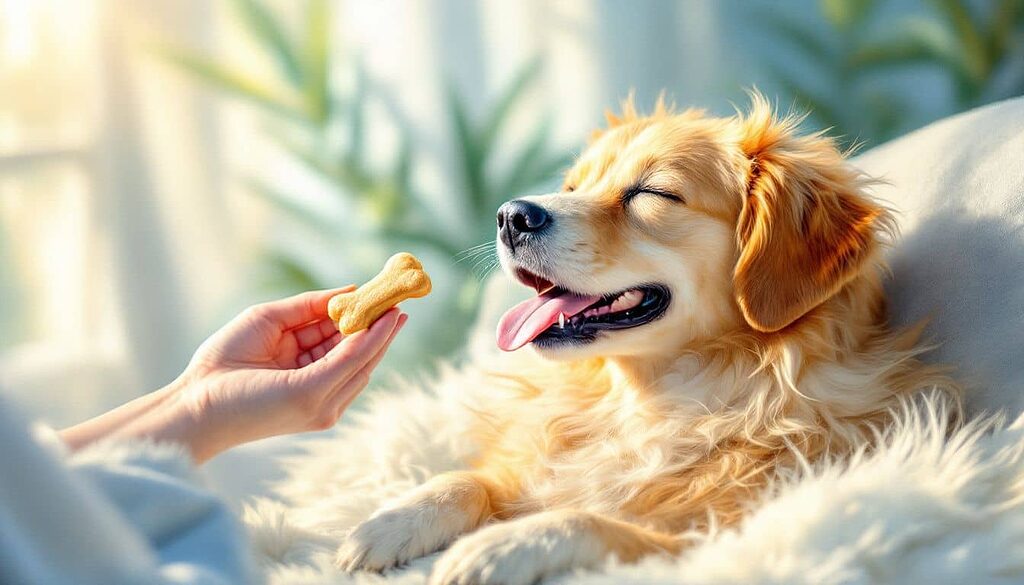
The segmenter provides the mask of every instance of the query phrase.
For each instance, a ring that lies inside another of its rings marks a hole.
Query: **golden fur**
[[[697,111],[674,113],[661,100],[653,113],[642,117],[628,101],[567,174],[562,193],[536,198],[547,207],[562,211],[573,236],[560,245],[566,273],[577,282],[617,282],[645,275],[680,275],[672,311],[659,321],[612,335],[592,349],[519,352],[493,365],[494,402],[481,410],[475,437],[482,447],[471,471],[452,474],[449,489],[443,476],[431,481],[436,487],[419,505],[441,500],[471,510],[474,518],[523,523],[522,539],[541,523],[555,528],[564,546],[591,551],[562,565],[591,565],[610,555],[629,562],[651,553],[676,553],[684,547],[681,532],[737,522],[776,472],[869,444],[902,397],[933,388],[947,397],[953,417],[959,416],[961,391],[940,369],[920,363],[919,330],[893,331],[886,325],[881,250],[894,231],[891,214],[864,193],[869,181],[848,165],[832,140],[820,134],[799,136],[796,118],[778,118],[765,100],[755,93],[750,113],[712,119]],[[481,544],[491,527],[460,540],[436,567],[432,583],[472,582],[496,571],[497,553]],[[619,194],[639,182],[685,197],[684,205],[651,196],[625,206]],[[533,579],[573,567],[554,565],[533,575]],[[518,538],[506,526],[501,541]],[[466,557],[480,557],[475,574]],[[437,539],[443,545],[459,534]]]

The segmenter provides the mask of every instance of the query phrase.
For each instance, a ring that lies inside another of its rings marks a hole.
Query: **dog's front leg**
[[[651,554],[677,554],[681,548],[680,539],[601,515],[573,510],[552,510],[489,526],[456,542],[435,564],[429,581],[429,585],[529,585],[547,577],[578,568],[594,568],[611,556],[628,563]]]
[[[362,570],[380,571],[439,550],[463,533],[474,530],[492,515],[495,504],[494,490],[486,478],[473,472],[453,472],[436,476],[400,498],[387,504],[350,532],[339,548],[335,561],[337,566],[347,571]]]

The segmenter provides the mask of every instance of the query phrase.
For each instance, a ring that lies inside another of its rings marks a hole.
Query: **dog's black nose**
[[[550,224],[551,218],[547,211],[538,205],[524,200],[513,200],[502,205],[499,209],[497,215],[497,224],[500,231],[508,230],[511,236],[517,236],[524,233],[537,232],[542,230]]]
[[[498,236],[510,249],[514,253],[516,247],[527,235],[542,231],[551,224],[551,216],[545,209],[538,205],[524,200],[513,200],[502,205],[499,209],[497,215]]]

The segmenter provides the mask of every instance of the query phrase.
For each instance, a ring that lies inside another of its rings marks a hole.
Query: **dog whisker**
[[[483,253],[487,253],[493,250],[493,248],[490,247],[486,248],[481,248],[473,250],[465,251],[454,257],[459,260],[473,257]]]
[[[480,254],[492,250],[496,247],[496,243],[493,241],[488,241],[467,248],[454,255],[454,257],[457,261]]]
[[[475,264],[479,262],[496,256],[496,250],[485,250],[470,256],[467,256],[456,261],[455,264],[463,264],[467,262],[471,262]]]
[[[496,261],[496,256],[493,252],[482,256],[476,259],[471,268],[475,272],[482,266],[489,266],[491,263]]]
[[[484,281],[500,266],[500,262],[498,260],[494,260],[490,266],[485,272],[483,277],[479,280]]]

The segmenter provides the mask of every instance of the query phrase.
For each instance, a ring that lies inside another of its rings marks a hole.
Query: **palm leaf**
[[[329,92],[329,66],[331,10],[326,0],[309,0],[306,16],[305,75],[306,84],[305,89],[307,106],[319,123],[324,124],[331,118],[331,102]]]
[[[867,21],[875,6],[875,0],[820,0],[820,7],[823,15],[833,28],[847,33],[862,28]]]
[[[386,225],[381,228],[382,235],[392,241],[428,247],[433,249],[443,256],[451,258],[458,254],[462,250],[459,246],[449,241],[435,229],[427,229],[398,225]]]
[[[989,46],[989,53],[998,59],[1003,56],[1009,51],[1015,30],[1024,22],[1024,0],[1000,0],[994,11],[992,18],[992,31]]]
[[[477,216],[488,212],[497,194],[487,182],[487,167],[488,159],[508,118],[528,87],[535,79],[540,70],[540,60],[534,59],[522,67],[500,94],[493,107],[487,112],[478,130],[471,121],[466,106],[452,84],[448,86],[448,104],[463,182],[465,187],[469,206]]]
[[[257,179],[250,179],[245,182],[246,186],[253,194],[267,202],[276,209],[284,212],[304,225],[321,233],[330,234],[338,231],[338,226],[328,221],[320,214],[303,202]]]
[[[774,67],[769,67],[773,72],[773,76],[786,94],[797,102],[801,108],[810,110],[810,115],[815,119],[825,128],[834,128],[843,133],[846,133],[846,126],[843,122],[844,118],[840,113],[841,106],[829,102],[826,98],[818,96],[814,91],[802,85],[794,78],[788,74]]]
[[[465,106],[460,96],[449,83],[446,102],[454,136],[454,144],[468,208],[476,212],[480,211],[488,199],[484,174],[484,162],[483,153],[471,123]]]
[[[573,158],[569,152],[558,154],[548,154],[537,163],[533,170],[533,173],[536,179],[531,187],[535,187],[548,181],[559,179],[560,172],[562,173],[572,164]]]
[[[866,43],[849,57],[850,66],[863,68],[898,67],[922,63],[937,64],[949,69],[959,70],[964,67],[959,58],[957,42],[948,29],[935,21],[923,19],[909,19],[902,22],[894,31],[884,38]]]
[[[536,126],[527,142],[514,159],[507,170],[505,179],[501,183],[496,195],[502,200],[521,195],[527,190],[543,182],[553,178],[554,171],[566,165],[568,161],[568,156],[549,155],[547,150],[551,132],[551,120],[549,116]]]
[[[536,79],[541,70],[542,63],[539,58],[534,58],[519,70],[501,93],[498,100],[490,111],[483,124],[479,137],[478,145],[482,151],[482,157],[486,158],[495,143],[497,138],[508,119],[512,111],[521,99],[524,93]]]
[[[245,100],[270,112],[303,122],[308,121],[307,113],[298,97],[285,90],[279,90],[247,75],[205,58],[188,52],[167,48],[156,50],[166,61],[175,65],[181,70],[227,93]]]
[[[768,28],[776,32],[781,40],[790,44],[799,51],[801,55],[811,60],[822,70],[831,70],[835,68],[836,50],[834,46],[819,36],[815,30],[803,27],[790,18],[783,17],[774,12],[761,11],[758,16],[758,20],[768,24]]]
[[[407,197],[412,199],[412,184],[411,180],[413,165],[413,146],[411,137],[407,133],[403,133],[400,143],[399,149],[391,176],[396,188]]]
[[[986,48],[980,26],[968,8],[962,0],[932,0],[952,27],[959,46],[960,60],[968,77],[975,82],[982,82],[991,69]]]
[[[875,138],[880,142],[893,138],[898,134],[901,125],[908,115],[908,105],[905,100],[889,92],[875,91],[865,95],[864,100],[873,113],[874,129]]]
[[[855,28],[861,28],[868,23],[873,12],[877,5],[877,0],[849,0],[850,4],[851,18],[851,25]]]
[[[251,35],[266,49],[270,52],[284,76],[295,88],[301,88],[303,84],[303,72],[302,65],[294,47],[275,17],[262,3],[256,0],[234,0],[234,4],[244,24]]]
[[[298,291],[316,290],[329,288],[329,284],[309,268],[293,257],[281,251],[273,251],[265,254],[265,260],[268,267],[275,276],[273,284],[279,287],[283,284],[288,288]]]
[[[851,67],[858,68],[880,68],[901,67],[917,64],[935,64],[942,65],[946,64],[945,56],[930,44],[920,39],[901,35],[900,37],[876,41],[862,47],[850,56],[848,62]]]
[[[892,34],[887,38],[867,44],[850,57],[850,66],[880,69],[918,64],[932,64],[941,67],[954,81],[958,100],[965,105],[972,103],[984,88],[984,80],[979,81],[972,72],[960,45],[960,40],[946,27],[934,21],[922,19],[908,19]]]
[[[356,195],[362,196],[374,190],[376,186],[381,180],[374,172],[363,165],[350,162],[347,158],[343,158],[335,167],[335,182]]]
[[[326,160],[321,151],[317,149],[279,132],[272,132],[271,136],[280,147],[304,165],[314,174],[354,195],[361,196],[373,187],[373,178],[366,173],[360,166],[351,164],[344,160],[340,161],[336,164]]]
[[[361,165],[363,155],[366,150],[365,129],[365,104],[366,100],[365,73],[361,63],[357,62],[355,66],[354,85],[348,108],[346,108],[346,117],[349,139],[347,147],[349,164]]]
[[[371,212],[377,223],[387,225],[395,223],[401,219],[404,214],[405,202],[397,192],[393,183],[386,179],[376,179],[369,190],[364,193],[365,202],[363,208]]]

